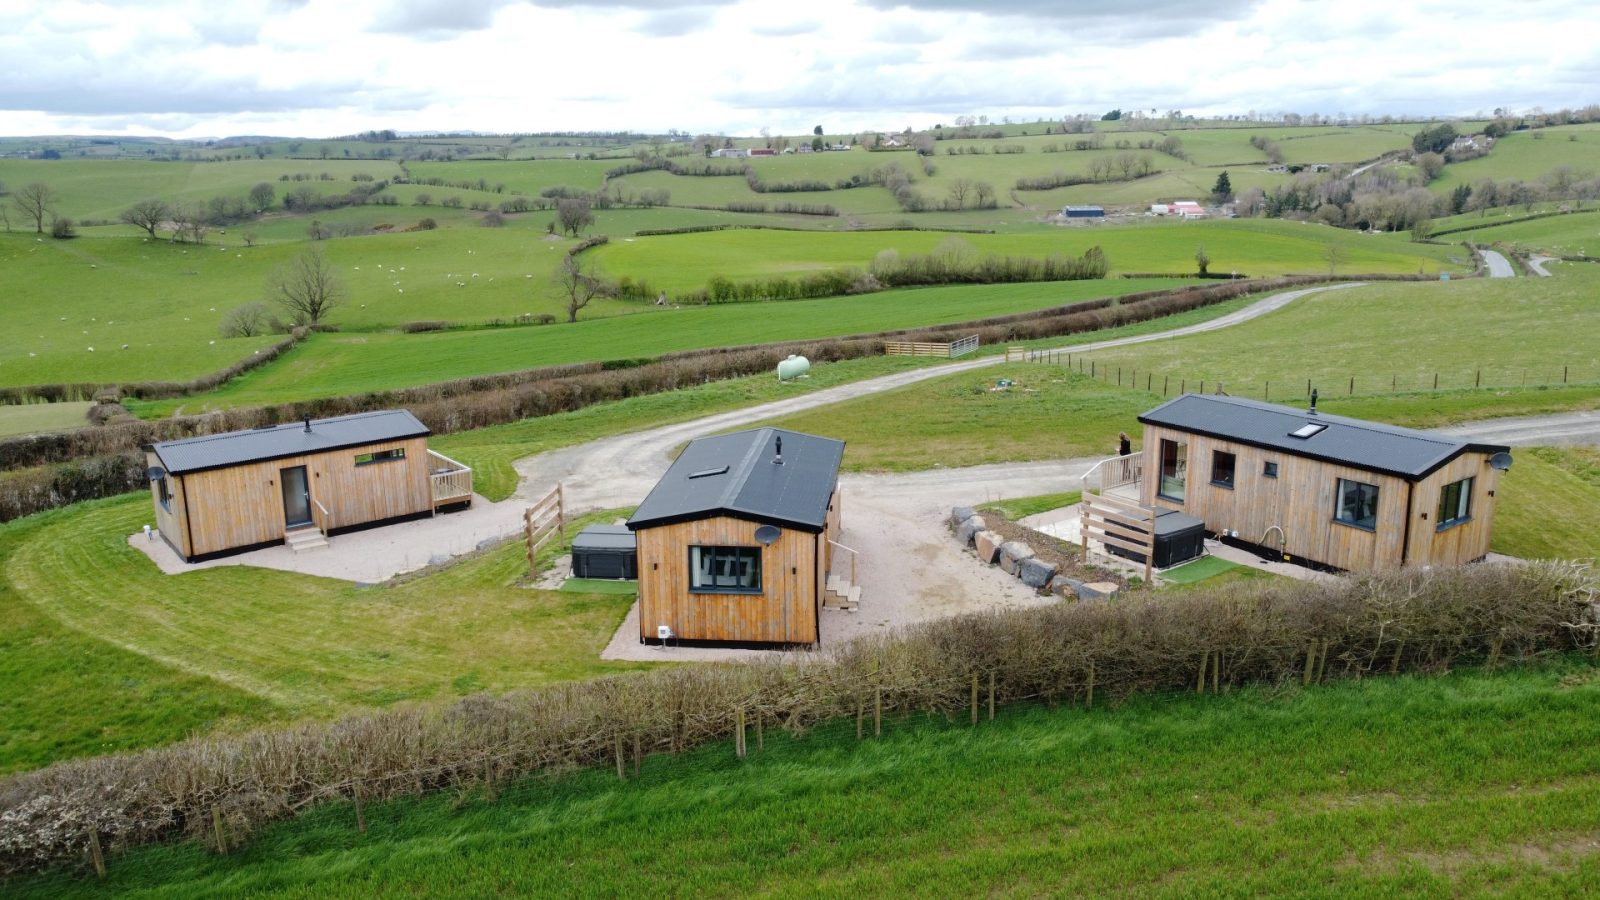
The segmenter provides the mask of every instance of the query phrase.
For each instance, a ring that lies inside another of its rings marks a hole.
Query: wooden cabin
[[[1488,554],[1500,474],[1512,463],[1508,448],[1317,412],[1314,399],[1309,410],[1232,397],[1188,394],[1172,400],[1138,417],[1143,426],[1141,503],[1161,509],[1175,509],[1205,521],[1207,530],[1286,558],[1344,570],[1368,570],[1413,565],[1454,565],[1480,560]]]
[[[162,538],[187,561],[194,562],[287,542],[296,550],[324,544],[327,535],[434,514],[441,507],[471,504],[471,469],[426,448],[430,431],[407,410],[372,412],[157,443],[145,448],[157,527]]]
[[[762,428],[691,441],[626,524],[636,534],[641,642],[656,642],[666,627],[674,640],[742,644],[818,645],[820,616],[835,539],[841,526],[837,483],[844,442],[781,429]]]

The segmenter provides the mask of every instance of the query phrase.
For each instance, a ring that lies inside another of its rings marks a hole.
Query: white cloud
[[[964,113],[1028,117],[1121,108],[1180,108],[1196,114],[1266,112],[1468,114],[1501,106],[1554,108],[1594,103],[1600,51],[1592,41],[1554,40],[1592,18],[1587,6],[1565,0],[1532,0],[1509,10],[1427,0],[1409,4],[1299,0],[1120,0],[1020,0],[999,5],[979,0],[814,0],[792,7],[756,0],[248,0],[219,4],[198,0],[0,0],[0,133],[135,132],[188,136],[264,133],[321,136],[375,128],[515,131],[616,128],[750,133],[763,126],[796,133],[824,121],[831,130],[928,125]]]

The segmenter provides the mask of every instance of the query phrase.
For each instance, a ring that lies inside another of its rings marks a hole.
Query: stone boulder
[[[1085,601],[1107,601],[1116,599],[1119,587],[1113,581],[1081,584],[1076,590],[1078,598]]]
[[[1034,556],[1034,551],[1025,543],[1014,541],[1004,543],[999,549],[1000,553],[999,566],[1010,575],[1017,575],[1021,561]]]
[[[993,564],[998,560],[1001,545],[1005,542],[1003,536],[995,532],[985,530],[977,533],[974,537],[974,546],[978,557],[986,563]]]
[[[1063,598],[1077,598],[1077,589],[1083,585],[1083,581],[1064,575],[1057,575],[1049,581],[1049,588],[1051,592]]]
[[[1037,557],[1031,557],[1021,561],[1018,567],[1017,577],[1025,584],[1032,588],[1039,589],[1044,588],[1051,580],[1059,568],[1054,564],[1045,562]]]
[[[978,514],[974,508],[966,506],[957,506],[952,509],[950,519],[950,523],[958,525]]]
[[[956,539],[964,546],[972,546],[974,538],[980,532],[986,530],[986,524],[981,517],[974,515],[962,521],[957,526],[955,532]]]

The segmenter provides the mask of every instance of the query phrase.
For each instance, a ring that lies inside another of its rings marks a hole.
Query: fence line
[[[537,552],[557,537],[565,539],[566,522],[563,487],[559,482],[554,489],[524,511],[524,537],[530,577],[537,577]]]
[[[1103,361],[1082,353],[1073,354],[1066,351],[1007,348],[1006,361],[1058,365],[1108,384],[1171,396],[1174,388],[1178,394],[1210,391],[1272,402],[1275,395],[1280,402],[1308,398],[1314,387],[1322,398],[1379,396],[1445,390],[1543,388],[1600,384],[1600,365],[1550,364],[1542,368],[1509,366],[1493,367],[1478,366],[1464,370],[1413,373],[1402,379],[1399,374],[1330,375],[1257,382],[1224,381],[1213,377],[1191,378],[1120,363]]]
[[[930,342],[885,340],[884,345],[885,355],[918,356],[949,358],[956,358],[976,351],[979,345],[979,335],[974,334],[953,342]]]

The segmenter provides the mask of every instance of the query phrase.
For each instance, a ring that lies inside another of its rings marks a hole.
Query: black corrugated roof
[[[263,428],[157,443],[150,446],[169,473],[181,474],[301,455],[318,453],[389,441],[428,436],[430,432],[409,410],[387,410],[314,420],[308,433],[302,421]]]
[[[1159,425],[1249,445],[1415,480],[1423,478],[1463,452],[1507,452],[1509,447],[1476,443],[1400,427],[1229,396],[1185,394],[1139,416],[1140,423]],[[1328,426],[1307,438],[1292,437],[1294,431],[1310,423]]]
[[[763,428],[697,439],[689,443],[627,523],[630,530],[720,515],[820,532],[825,525],[828,501],[836,484],[845,442],[782,429]],[[778,439],[782,441],[782,466],[775,463]]]

